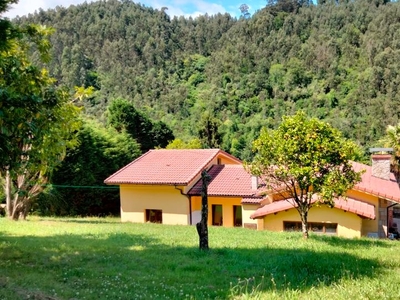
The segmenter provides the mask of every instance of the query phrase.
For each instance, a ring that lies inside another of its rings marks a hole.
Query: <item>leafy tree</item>
[[[106,128],[94,120],[84,119],[82,128],[77,132],[78,146],[67,151],[66,157],[60,166],[53,173],[50,179],[52,183],[52,190],[50,194],[55,194],[57,198],[49,197],[49,193],[39,198],[36,208],[41,214],[60,215],[78,215],[82,216],[95,215],[115,215],[119,213],[119,195],[118,190],[111,189],[103,183],[104,179],[136,158],[140,155],[140,149],[138,144],[126,132],[118,133],[114,128]]]
[[[5,179],[4,190],[6,198],[6,210],[8,217],[15,220],[26,217],[30,209],[32,202],[43,189],[43,184],[47,182],[48,175],[62,160],[67,148],[74,145],[73,133],[79,126],[77,119],[80,109],[75,106],[73,102],[81,97],[71,98],[70,94],[61,88],[57,87],[54,79],[49,76],[47,70],[36,67],[30,60],[28,53],[31,43],[38,49],[43,62],[47,61],[50,47],[48,37],[52,30],[40,26],[30,25],[25,27],[13,28],[19,33],[8,37],[7,46],[0,54],[0,153],[0,175]]]
[[[393,148],[393,155],[391,165],[391,167],[395,174],[398,179],[400,175],[400,123],[396,124],[398,125],[393,126],[391,125],[387,126],[386,131],[386,135],[382,138],[380,142],[384,144],[385,147],[389,147]]]
[[[160,121],[154,123],[144,114],[139,111],[129,102],[123,99],[117,99],[112,102],[108,108],[108,123],[112,126],[119,132],[125,131],[140,144],[141,152],[145,152],[156,147],[164,147],[168,145],[168,142],[174,139],[174,135],[168,126],[164,123]]]
[[[198,131],[200,139],[202,143],[204,148],[219,148],[222,141],[222,137],[219,128],[221,124],[221,121],[211,115],[209,111],[206,111],[202,116],[198,125],[199,129]]]
[[[201,149],[202,147],[201,143],[199,139],[193,139],[187,142],[182,141],[184,140],[179,139],[175,139],[166,146],[166,149]]]
[[[265,178],[268,189],[294,205],[300,215],[304,238],[308,238],[308,227],[307,220],[309,211],[314,205],[326,204],[333,207],[335,198],[343,196],[360,180],[360,174],[354,171],[350,160],[356,158],[358,147],[352,142],[343,138],[340,132],[329,125],[314,118],[308,119],[304,112],[299,112],[295,115],[290,117],[284,117],[282,122],[276,130],[262,130],[260,136],[254,143],[254,148],[256,155],[249,167],[252,173]]]

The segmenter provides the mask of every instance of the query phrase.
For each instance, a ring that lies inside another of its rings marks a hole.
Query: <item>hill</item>
[[[291,114],[299,109],[330,123],[366,148],[373,146],[382,136],[387,125],[398,123],[400,114],[398,86],[400,82],[400,48],[399,39],[400,17],[400,3],[382,0],[322,1],[315,5],[306,1],[281,0],[268,2],[266,7],[247,19],[236,19],[227,14],[207,15],[192,19],[169,17],[164,10],[157,10],[127,1],[110,0],[83,4],[67,8],[59,7],[14,20],[19,23],[32,22],[54,27],[56,31],[52,38],[53,47],[53,61],[47,66],[59,82],[70,87],[77,85],[94,86],[98,92],[85,103],[87,113],[102,119],[108,103],[114,98],[125,98],[153,119],[163,121],[173,129],[175,137],[185,140],[200,137],[205,147],[217,146],[243,159],[251,158],[250,146],[262,126],[274,128],[279,124],[282,115]]]

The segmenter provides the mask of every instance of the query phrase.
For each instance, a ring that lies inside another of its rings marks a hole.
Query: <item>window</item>
[[[146,209],[146,222],[155,223],[162,223],[162,210],[148,209]]]
[[[234,224],[232,224],[236,227],[242,227],[242,208],[243,207],[234,205],[233,208]]]
[[[212,205],[212,225],[221,226],[223,225],[222,206],[223,205]]]
[[[398,206],[394,207],[393,208],[393,217],[396,218],[400,218],[400,207],[396,207]]]
[[[337,233],[337,223],[328,223],[308,222],[308,230],[311,232],[325,234],[333,234],[333,235]],[[300,222],[293,222],[285,221],[283,222],[284,226],[284,231],[302,231],[302,223]]]

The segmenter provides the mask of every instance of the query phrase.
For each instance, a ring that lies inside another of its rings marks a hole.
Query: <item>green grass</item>
[[[198,251],[198,237],[195,227],[142,224],[119,223],[119,219],[65,219],[31,217],[28,221],[14,222],[0,218],[0,299],[244,299],[400,299],[400,242],[383,240],[361,239],[350,240],[333,237],[313,236],[307,241],[302,240],[301,234],[253,231],[247,229],[210,227],[209,232],[210,251]]]

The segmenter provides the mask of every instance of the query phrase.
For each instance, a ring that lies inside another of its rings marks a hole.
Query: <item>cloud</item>
[[[163,7],[167,7],[166,12],[171,16],[177,16],[194,17],[205,14],[212,15],[219,13],[223,13],[227,12],[234,16],[239,16],[240,12],[239,8],[241,4],[246,3],[252,8],[251,2],[266,1],[264,0],[252,0],[237,2],[232,2],[232,0],[213,0],[209,1],[205,0],[135,0],[134,2],[142,4],[147,7],[152,7],[156,9],[160,9]],[[69,7],[71,5],[76,5],[85,2],[85,0],[19,0],[19,3],[12,6],[14,7],[4,14],[5,17],[13,18],[13,17],[25,15],[33,13],[40,8],[44,10],[54,8],[57,6]],[[94,2],[91,0],[86,0],[87,2]]]
[[[59,6],[69,7],[70,5],[74,5],[79,4],[85,2],[84,0],[19,0],[17,4],[12,5],[8,12],[5,13],[4,16],[9,18],[13,18],[17,16],[21,16],[26,15],[30,13],[33,13],[41,8],[45,10]],[[87,0],[86,2],[94,2],[91,0]]]

